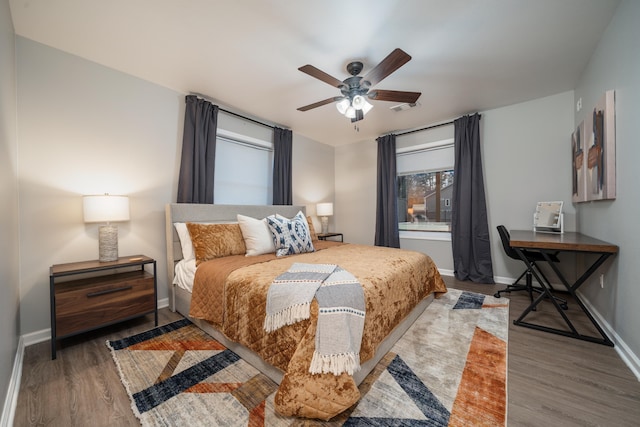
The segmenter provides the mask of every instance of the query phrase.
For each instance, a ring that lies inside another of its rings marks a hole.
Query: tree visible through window
[[[398,205],[399,229],[407,231],[432,231],[451,232],[451,205],[454,174],[453,170],[443,170],[445,171],[423,172],[399,175],[397,180],[398,186]]]

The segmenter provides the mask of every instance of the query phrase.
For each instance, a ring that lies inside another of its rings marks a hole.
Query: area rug
[[[243,360],[185,319],[120,340],[107,342],[126,390],[131,399],[133,411],[144,426],[380,426],[505,426],[507,413],[507,363],[508,299],[450,289],[448,293],[434,301],[361,384],[361,399],[355,406],[331,421],[325,422],[282,417],[275,413],[273,399],[277,385]]]

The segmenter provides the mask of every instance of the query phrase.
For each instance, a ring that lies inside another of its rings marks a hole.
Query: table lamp
[[[129,200],[127,196],[118,196],[105,194],[103,195],[89,195],[83,197],[84,222],[89,223],[102,222],[107,224],[99,226],[99,262],[117,261],[118,257],[118,228],[111,222],[120,222],[129,220]]]
[[[333,215],[333,203],[318,203],[316,206],[316,210],[317,216],[321,217],[321,226],[322,228],[321,233],[324,234],[328,233],[328,217]]]

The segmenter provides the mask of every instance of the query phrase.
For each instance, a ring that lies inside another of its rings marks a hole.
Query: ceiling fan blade
[[[343,99],[343,97],[332,97],[327,99],[326,99],[309,105],[297,108],[298,111],[306,111],[337,101]]]
[[[399,48],[397,48],[385,58],[362,79],[369,82],[370,86],[374,86],[410,60],[411,60],[411,56]]]
[[[305,65],[297,69],[309,75],[333,86],[339,88],[341,88],[344,84],[343,82],[326,73],[311,65]]]
[[[421,95],[421,92],[391,91],[393,90],[375,90],[366,95],[371,99],[378,101],[388,101],[406,103],[415,103]]]

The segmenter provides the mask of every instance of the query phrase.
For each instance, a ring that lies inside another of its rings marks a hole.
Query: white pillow
[[[246,250],[246,256],[253,256],[270,253],[274,253],[276,249],[272,235],[268,226],[266,218],[261,220],[238,214],[237,219],[245,242]]]
[[[193,289],[193,285],[196,268],[196,259],[186,260],[183,259],[178,262],[175,267],[175,271],[174,278],[172,283],[192,293]]]
[[[183,259],[187,261],[191,260],[195,260],[195,255],[189,231],[185,223],[178,223],[174,223],[174,227],[175,227],[181,243]]]

